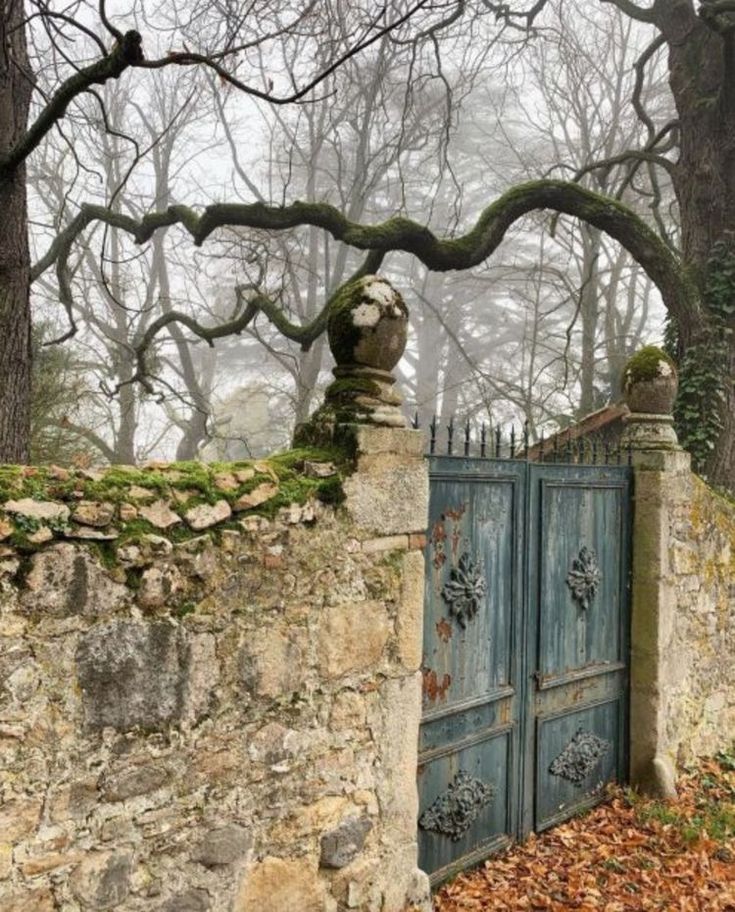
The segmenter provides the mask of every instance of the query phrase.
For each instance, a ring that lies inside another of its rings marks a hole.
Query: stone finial
[[[350,416],[354,422],[405,428],[405,419],[400,410],[401,398],[393,387],[395,380],[391,372],[401,358],[407,341],[408,311],[401,295],[386,279],[369,274],[346,285],[332,304],[327,327],[329,345],[336,362],[334,370],[335,379],[325,393],[326,405],[340,414],[340,421]]]
[[[666,450],[679,449],[678,439],[673,425],[673,407],[678,387],[677,371],[673,361],[664,351],[654,346],[646,346],[631,357],[623,371],[622,384],[625,401],[631,413],[624,418],[625,426],[621,444],[637,450]]]

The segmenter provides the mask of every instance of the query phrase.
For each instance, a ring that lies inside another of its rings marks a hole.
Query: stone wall
[[[700,756],[731,748],[735,738],[735,505],[714,492],[690,470],[689,455],[680,451],[636,453],[632,647],[631,770],[633,780],[657,793],[671,793],[675,766]]]
[[[346,501],[339,507],[321,502],[335,499],[334,466],[317,459],[218,468],[155,466],[146,472],[72,473],[59,470],[0,474],[0,899],[2,912],[38,912],[118,909],[163,912],[336,912],[349,909],[378,912],[427,907],[427,879],[416,869],[416,761],[427,482],[417,433],[363,429],[357,438],[357,471],[343,482]]]
[[[685,762],[697,755],[710,755],[724,749],[730,749],[735,741],[735,506],[715,493],[695,475],[688,473],[677,490],[677,501],[670,523],[668,556],[676,602],[676,613],[667,650],[665,687],[666,737],[680,762]]]

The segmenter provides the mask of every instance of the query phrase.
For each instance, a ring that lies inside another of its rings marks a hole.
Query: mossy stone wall
[[[338,454],[311,451],[238,466],[161,465],[96,473],[7,468],[0,471],[3,553],[0,563],[0,908],[4,912],[114,910],[122,912],[334,912],[351,907],[370,912],[428,909],[427,879],[416,868],[416,756],[419,721],[424,525],[411,526],[416,504],[426,509],[422,462],[411,431],[374,441],[361,431],[349,465]],[[388,536],[363,521],[361,499],[352,504],[344,482],[350,472],[351,489],[364,491],[404,473],[401,497],[415,505],[402,527]]]
[[[633,548],[631,691],[631,775],[634,782],[651,791],[667,794],[673,789],[676,766],[731,747],[735,736],[735,505],[709,488],[703,481],[691,472],[688,453],[671,452],[640,452],[635,454],[635,512]]]

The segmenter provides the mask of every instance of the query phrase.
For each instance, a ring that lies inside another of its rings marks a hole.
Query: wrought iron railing
[[[513,424],[506,434],[498,424],[492,427],[484,422],[478,424],[471,421],[458,422],[452,417],[444,424],[435,415],[427,426],[427,455],[439,455],[496,459],[524,460],[538,462],[591,465],[631,465],[632,452],[629,446],[624,446],[619,442],[592,436],[574,436],[574,428],[565,429],[547,439],[542,433],[537,441],[531,443],[529,428],[527,421],[519,431]],[[413,429],[421,429],[418,412],[412,422]]]

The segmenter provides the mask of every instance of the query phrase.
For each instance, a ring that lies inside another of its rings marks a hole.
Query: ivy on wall
[[[674,410],[675,423],[680,442],[691,454],[694,469],[701,473],[722,429],[721,406],[728,380],[728,341],[733,331],[732,318],[735,313],[735,253],[726,241],[718,241],[713,247],[707,263],[707,281],[704,291],[704,305],[709,317],[707,332],[682,355],[678,329],[673,319],[668,319],[665,348],[678,362],[679,390]]]

